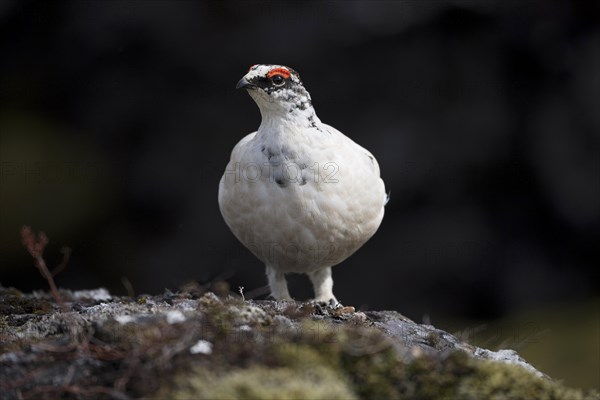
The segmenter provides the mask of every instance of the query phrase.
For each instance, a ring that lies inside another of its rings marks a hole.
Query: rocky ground
[[[63,304],[59,306],[47,292],[26,294],[12,288],[0,288],[0,390],[2,399],[74,398],[255,399],[295,399],[306,398],[343,399],[402,398],[409,399],[600,399],[600,395],[564,387],[535,369],[512,350],[491,351],[470,345],[433,326],[418,324],[394,311],[356,311],[351,307],[329,307],[316,304],[267,301],[247,301],[217,285],[209,289],[193,285],[177,293],[168,292],[157,296],[118,297],[102,289],[86,291],[59,291]]]

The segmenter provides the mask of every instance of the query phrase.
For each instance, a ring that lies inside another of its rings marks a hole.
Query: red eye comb
[[[290,77],[290,71],[285,68],[275,68],[271,70],[270,70],[267,75],[267,78],[270,78],[274,76],[275,75],[281,75],[286,79]]]

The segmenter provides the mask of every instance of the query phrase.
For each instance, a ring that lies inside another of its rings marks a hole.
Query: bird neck
[[[259,107],[262,119],[258,132],[287,131],[295,132],[294,131],[317,128],[321,123],[317,116],[313,107],[310,95],[306,89],[301,86],[291,88],[275,92],[268,96],[261,92],[257,91],[248,91]]]
[[[282,129],[289,130],[308,129],[315,128],[320,122],[312,105],[308,104],[301,108],[294,104],[287,104],[274,106],[272,103],[264,107],[259,106],[262,118],[259,131],[270,130],[277,130]]]

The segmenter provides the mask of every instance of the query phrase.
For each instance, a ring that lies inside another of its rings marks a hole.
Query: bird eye
[[[284,81],[284,79],[282,75],[276,74],[278,75],[274,75],[271,79],[273,83],[277,86],[279,86],[283,85]]]

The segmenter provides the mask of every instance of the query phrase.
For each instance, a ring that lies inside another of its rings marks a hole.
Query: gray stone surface
[[[394,311],[355,311],[353,307],[332,307],[308,303],[265,301],[245,301],[230,296],[223,298],[210,292],[197,294],[167,292],[156,296],[140,296],[136,299],[114,296],[102,289],[75,292],[60,291],[66,306],[62,309],[55,305],[47,293],[23,294],[16,290],[0,287],[0,386],[2,397],[8,399],[45,397],[52,398],[68,394],[83,398],[95,397],[126,398],[161,391],[160,381],[145,382],[139,375],[155,373],[188,368],[192,365],[210,369],[224,362],[230,365],[268,364],[272,343],[317,343],[342,337],[345,354],[358,357],[375,355],[392,347],[399,359],[407,365],[416,358],[429,356],[443,361],[445,356],[459,351],[474,359],[521,366],[546,382],[551,380],[511,350],[491,351],[465,343],[453,335],[429,325],[419,324]]]

